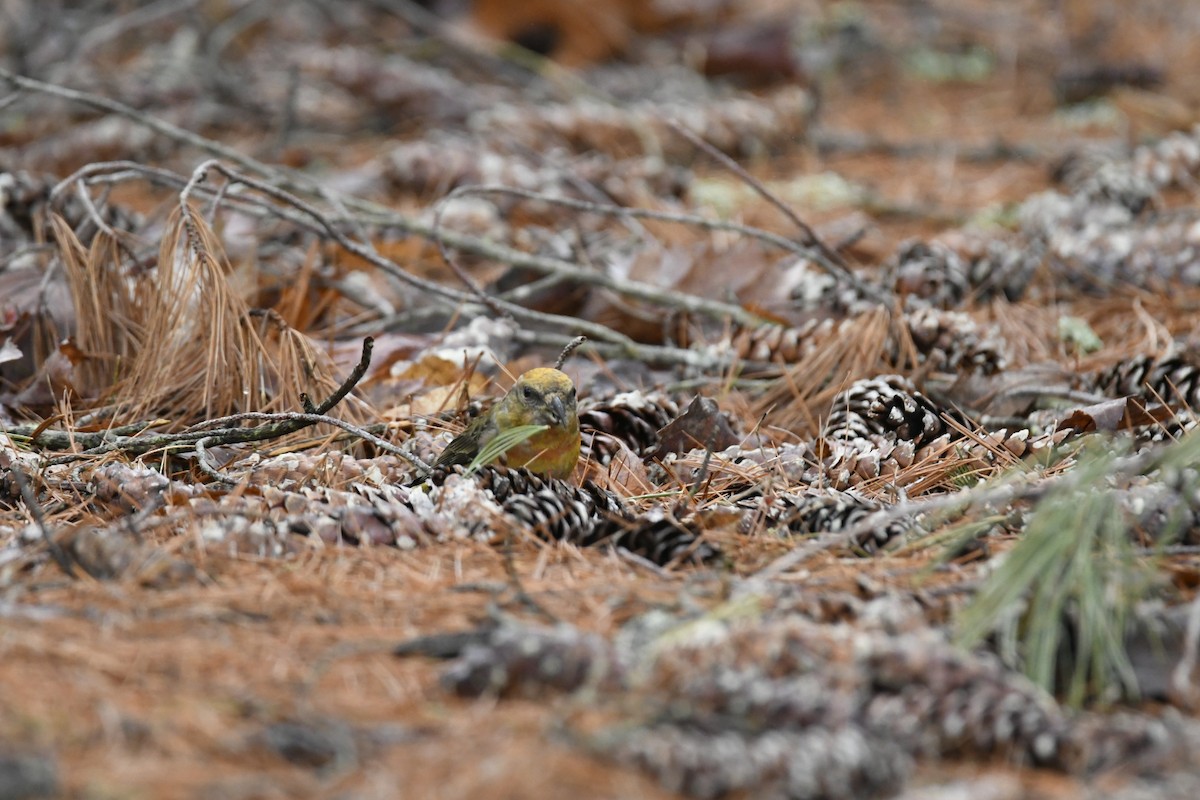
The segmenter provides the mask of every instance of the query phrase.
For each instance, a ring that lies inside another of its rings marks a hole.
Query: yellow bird
[[[469,464],[496,435],[504,431],[528,425],[546,425],[548,429],[532,436],[509,449],[505,455],[507,464],[558,478],[571,476],[579,457],[581,440],[576,405],[576,388],[566,374],[555,368],[535,368],[522,374],[507,394],[447,445],[433,465],[439,467]]]

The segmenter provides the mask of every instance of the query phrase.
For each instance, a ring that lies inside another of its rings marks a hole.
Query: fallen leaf
[[[0,348],[0,363],[18,360],[23,357],[23,353],[10,338],[6,338]]]
[[[695,449],[710,449],[717,452],[739,443],[742,439],[731,429],[727,417],[722,414],[716,401],[711,398],[696,396],[683,414],[659,430],[659,444],[654,454],[659,456],[669,453],[685,453]]]
[[[1123,430],[1162,423],[1173,418],[1176,413],[1169,407],[1158,403],[1148,407],[1137,397],[1125,397],[1106,401],[1074,410],[1060,423],[1060,428],[1070,428],[1082,433],[1098,431],[1112,431]]]

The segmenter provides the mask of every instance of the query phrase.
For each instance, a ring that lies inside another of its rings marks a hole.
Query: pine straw
[[[156,270],[133,271],[124,267],[117,241],[100,233],[87,250],[61,216],[52,217],[53,230],[65,268],[77,316],[76,338],[87,359],[81,366],[82,387],[91,403],[110,406],[117,421],[165,417],[175,429],[199,420],[245,411],[284,411],[298,408],[300,391],[321,399],[337,389],[330,359],[276,314],[253,311],[233,287],[230,267],[216,234],[196,214],[177,209],[168,221],[161,243]],[[356,400],[342,406],[341,416],[356,422],[366,417],[366,405]]]
[[[407,796],[546,796],[551,787],[585,796],[672,798],[647,777],[610,767],[566,746],[547,745],[563,711],[540,704],[515,704],[497,721],[490,705],[448,699],[436,686],[441,664],[423,659],[396,660],[389,652],[396,643],[416,635],[474,627],[494,601],[513,612],[500,553],[485,545],[467,542],[406,554],[392,548],[336,549],[303,554],[283,570],[276,561],[209,553],[204,565],[209,581],[164,592],[141,590],[134,581],[42,585],[28,598],[31,610],[45,609],[48,616],[7,619],[0,683],[22,689],[8,698],[7,714],[0,715],[0,740],[56,747],[69,796],[94,794],[98,787],[123,785],[133,777],[146,796],[246,796],[256,784],[291,797],[325,796],[384,784],[403,787]],[[670,601],[677,589],[612,556],[555,546],[538,552],[520,547],[514,557],[526,590],[569,622],[609,632],[637,612]],[[295,767],[260,743],[265,729],[280,722],[346,727],[358,733],[351,773]],[[485,754],[492,768],[464,770],[462,758]]]
[[[790,367],[753,407],[755,416],[762,417],[766,428],[781,428],[803,438],[819,432],[821,416],[827,413],[835,396],[853,381],[895,370],[884,357],[893,326],[892,315],[887,309],[878,308],[859,317],[860,323],[844,334],[829,337]]]

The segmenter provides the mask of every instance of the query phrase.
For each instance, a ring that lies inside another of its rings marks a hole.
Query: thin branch
[[[203,181],[208,171],[216,171],[232,181],[241,183],[296,208],[317,222],[327,236],[337,242],[340,246],[407,284],[426,292],[462,303],[470,303],[476,299],[473,295],[416,277],[395,263],[378,254],[373,248],[349,238],[320,210],[285,190],[237,172],[215,160],[209,160],[197,168],[190,186]],[[495,299],[495,303],[515,317],[556,327],[585,331],[589,336],[621,345],[631,350],[637,348],[633,340],[602,325],[574,318],[538,312]]]
[[[333,220],[314,207],[282,190],[231,171],[216,162],[205,162],[207,167],[216,168],[227,177],[289,204],[301,213],[260,201],[248,195],[227,195],[227,202],[238,206],[238,211],[258,216],[273,216],[317,235],[332,238],[345,248],[401,280],[469,310],[479,308],[473,296],[438,284],[427,283],[410,275],[393,262],[383,258],[367,244],[356,243],[337,230],[335,224],[344,220]],[[519,305],[517,301],[525,298],[531,285],[500,296],[498,302],[520,320],[586,333],[594,350],[615,357],[626,357],[656,365],[680,365],[695,369],[706,370],[725,367],[727,359],[695,350],[641,344],[601,325],[576,318],[535,312]],[[143,176],[158,184],[176,188],[191,186],[189,192],[216,195],[218,190],[169,171],[146,167],[133,162],[116,161],[88,165],[59,183],[51,192],[54,197],[77,179],[91,183],[110,182]],[[522,330],[517,333],[520,340],[536,344],[549,344],[560,349],[567,340],[540,331]],[[579,279],[579,269],[560,270],[536,283],[543,287],[548,283]],[[469,249],[470,241],[443,231],[446,238]],[[371,225],[394,225],[396,220],[380,217],[367,220]],[[678,296],[663,292],[661,300],[669,301]],[[388,319],[379,323],[386,327]]]
[[[447,204],[446,197],[435,205],[432,229],[433,239],[444,262],[464,285],[486,306],[497,316],[512,320],[512,316],[497,299],[487,294],[474,280],[457,261],[447,247],[442,234],[441,221]]]
[[[0,449],[0,465],[9,471],[16,483],[21,497],[40,532],[43,541],[54,560],[68,577],[73,579],[77,577],[71,559],[51,534],[41,507],[33,491],[27,476],[16,458]]]
[[[583,345],[587,352],[598,354],[608,359],[631,358],[646,365],[667,366],[682,366],[701,371],[726,368],[731,362],[731,358],[709,354],[700,350],[660,345],[651,345],[632,342],[626,345],[589,341]],[[520,329],[513,333],[513,338],[520,343],[555,348],[565,347],[571,341],[565,335],[549,332]],[[766,369],[779,369],[779,365],[745,361],[740,361],[740,365],[745,368]]]
[[[440,234],[448,246],[515,266],[564,277],[651,302],[662,302],[669,297],[682,310],[718,318],[728,317],[745,325],[761,324],[762,319],[740,307],[693,296],[665,293],[648,284],[625,280],[602,272],[581,270],[577,265],[558,259],[533,255],[472,236],[444,232]],[[200,149],[285,185],[319,193],[322,187],[314,178],[282,168],[275,168],[231,148],[113,100],[101,96],[24,77],[0,68],[0,79],[23,90],[41,92],[129,118],[172,140]],[[342,247],[410,285],[459,303],[469,303],[474,297],[416,278],[364,245],[352,241],[336,230],[334,223],[347,220],[331,220],[286,191],[238,174],[214,161],[207,166],[221,171],[226,177],[257,189],[304,211],[320,223],[321,230],[338,242]],[[523,320],[561,328],[572,327],[599,341],[606,341],[623,346],[631,357],[638,349],[634,341],[601,325],[558,315],[537,312],[504,302],[499,306]],[[367,216],[366,220],[431,240],[435,237],[433,227],[371,202],[351,197],[345,199],[345,206]],[[796,251],[797,244],[776,236],[784,249]]]
[[[51,459],[48,464],[66,463],[83,457],[101,455],[111,452],[121,452],[130,456],[140,456],[152,451],[178,451],[195,448],[195,443],[203,438],[206,446],[256,442],[282,437],[313,425],[324,424],[339,428],[370,442],[385,451],[399,456],[426,473],[433,469],[418,457],[354,424],[326,415],[291,412],[241,412],[236,414],[204,421],[180,433],[132,437],[115,437],[97,447],[78,453]],[[239,421],[250,421],[266,423],[255,427],[236,426],[208,430],[209,426],[231,424]]]
[[[168,423],[167,419],[152,421],[141,421],[128,425],[112,427],[102,431],[89,432],[79,431],[61,431],[44,429],[46,422],[19,425],[9,428],[0,428],[1,432],[18,441],[50,450],[65,450],[77,445],[86,448],[95,447],[115,436],[132,436],[143,433],[148,428]],[[84,417],[79,422],[84,423]]]
[[[91,93],[72,89],[22,76],[0,67],[0,78],[13,86],[30,91],[40,92],[128,118],[160,134],[207,152],[214,153],[249,170],[271,174],[273,170],[233,148],[199,135],[154,116],[140,111],[128,105]]]
[[[660,302],[673,297],[673,307],[717,318],[729,317],[744,324],[759,324],[762,319],[738,306],[692,296],[666,293],[648,284],[622,279],[600,272],[580,270],[577,265],[558,259],[533,255],[483,239],[446,231],[440,234],[448,246],[502,262],[552,275],[563,275],[638,299]],[[0,68],[0,78],[20,88],[45,93],[124,116],[162,135],[232,162],[243,168],[278,181],[282,184],[320,192],[319,184],[311,177],[285,169],[272,167],[213,140],[203,137],[126,105],[101,96],[27,78]],[[334,228],[333,221],[284,190],[236,173],[218,162],[211,161],[196,170],[216,169],[230,179],[245,184],[294,206],[321,223],[322,229],[346,249],[411,285],[461,303],[475,298],[417,278],[363,245],[353,242]],[[372,215],[376,224],[388,225],[432,241],[436,235],[432,226],[404,216],[385,207],[356,198],[345,198],[346,207]],[[633,341],[602,326],[556,315],[534,312],[515,305],[503,304],[503,308],[519,318],[559,327],[571,325],[596,339],[629,345]],[[783,237],[776,237],[784,248],[795,251],[798,246]]]
[[[1010,143],[997,139],[988,144],[972,147],[965,147],[956,142],[921,141],[907,143],[891,142],[866,134],[844,131],[815,131],[810,137],[820,155],[835,153],[862,154],[881,154],[898,158],[922,158],[927,157],[944,158],[948,155],[965,162],[1017,161],[1034,162],[1052,160],[1057,154],[1034,146]]]
[[[846,545],[872,530],[902,518],[967,507],[971,505],[1009,505],[1018,501],[1036,501],[1050,491],[1075,479],[1074,473],[1066,472],[1023,482],[1012,480],[993,485],[985,484],[974,489],[910,501],[903,501],[870,514],[851,527],[808,542],[780,557],[748,578],[746,584],[752,586],[778,577],[784,573],[801,565],[820,552]],[[1171,443],[1114,459],[1108,472],[1110,478],[1146,474],[1168,461],[1181,444]],[[1193,453],[1198,439],[1192,443]]]
[[[1033,483],[1018,484],[1006,483],[983,490],[966,491],[913,501],[903,501],[868,515],[850,527],[809,541],[783,555],[749,577],[747,584],[752,585],[778,578],[783,574],[800,566],[819,553],[847,545],[873,530],[905,517],[910,517],[983,503],[1009,504],[1018,500],[1039,498],[1061,481],[1061,477],[1052,477]]]
[[[205,436],[196,440],[194,450],[197,457],[197,463],[202,471],[218,482],[229,485],[237,485],[240,481],[222,472],[212,461],[206,448],[213,436]]]
[[[578,348],[587,341],[587,337],[583,336],[577,336],[566,345],[562,349],[558,358],[554,366],[555,369],[561,369],[567,359]]]
[[[717,319],[729,318],[746,325],[759,325],[764,319],[736,305],[662,289],[650,284],[618,278],[602,271],[586,270],[571,262],[527,253],[485,240],[444,230],[435,231],[431,229],[414,231],[430,238],[437,235],[449,246],[519,267],[523,267],[549,275],[560,275],[576,282],[591,285],[637,299]],[[551,196],[535,192],[498,185],[465,185],[452,190],[439,201],[439,206],[455,198],[472,195],[501,194],[535,200],[609,216],[633,216],[692,225],[713,229],[735,231],[754,236],[801,255],[811,254],[784,237],[748,227],[692,215],[644,210]]]
[[[317,414],[325,414],[349,394],[353,387],[361,381],[370,365],[374,343],[373,337],[365,337],[363,344],[360,359],[342,385],[311,412]]]
[[[763,229],[734,222],[712,219],[697,215],[627,207],[555,196],[502,185],[483,184],[459,186],[441,199],[443,203],[455,197],[492,194],[507,195],[613,217],[632,217],[688,225],[710,230],[734,232],[754,238],[813,262],[839,280],[856,288],[865,296],[890,306],[892,300],[876,287],[864,284],[851,273],[824,255],[817,247],[800,243],[781,235]],[[717,318],[728,317],[742,324],[759,325],[763,319],[737,306],[664,290],[637,282],[615,279],[598,272],[588,272],[574,277],[577,281],[594,284],[625,295],[690,312]],[[523,254],[521,265],[550,274],[561,274],[561,262],[555,259],[536,259]],[[448,233],[444,233],[447,243],[457,246]],[[512,263],[506,256],[497,259]]]
[[[673,130],[733,173],[756,193],[778,210],[801,231],[805,238],[803,244],[816,251],[814,261],[832,275],[877,302],[891,304],[891,300],[878,288],[859,281],[851,272],[844,258],[821,239],[812,227],[802,220],[796,212],[734,160],[676,121],[668,119],[667,123]]]

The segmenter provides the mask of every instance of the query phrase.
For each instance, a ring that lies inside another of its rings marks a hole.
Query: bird
[[[448,444],[434,463],[434,469],[470,464],[487,444],[501,432],[528,425],[544,425],[548,428],[516,444],[504,453],[503,457],[509,466],[524,467],[534,472],[561,479],[571,475],[578,461],[581,443],[575,386],[569,377],[557,368],[534,368],[522,374],[505,396],[474,421]]]

